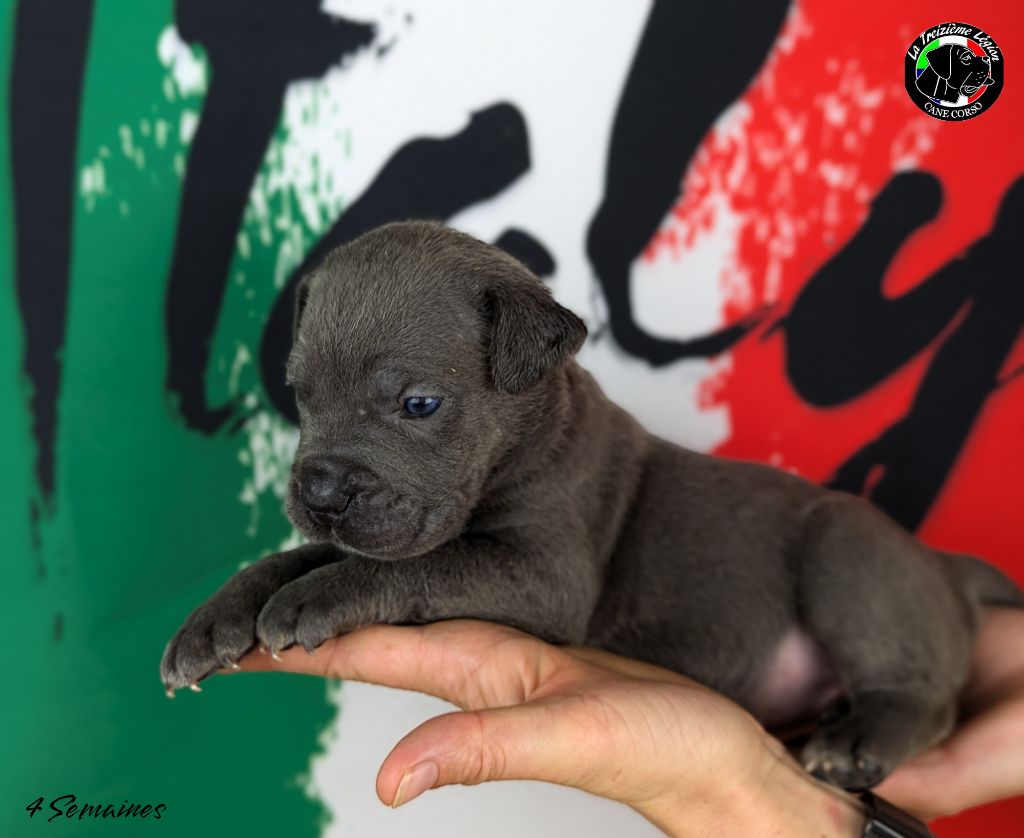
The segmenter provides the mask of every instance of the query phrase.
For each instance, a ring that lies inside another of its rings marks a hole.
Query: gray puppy
[[[821,712],[841,691],[848,707],[820,725],[801,751],[806,766],[838,785],[857,789],[875,785],[899,763],[951,731],[982,603],[1024,604],[1018,589],[995,569],[974,559],[930,551],[869,504],[767,467],[701,456],[653,436],[607,398],[573,358],[587,330],[524,266],[496,248],[434,223],[386,225],[333,252],[299,289],[294,346],[286,367],[300,406],[301,436],[289,486],[288,515],[311,544],[265,558],[238,573],[186,620],[165,651],[160,672],[169,691],[191,684],[236,661],[259,642],[274,652],[300,643],[310,651],[331,637],[371,623],[421,623],[460,617],[502,622],[555,642],[593,645],[685,673],[732,698],[770,725]]]

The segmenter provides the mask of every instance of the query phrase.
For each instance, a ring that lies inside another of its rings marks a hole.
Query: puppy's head
[[[557,367],[579,348],[587,333],[581,320],[555,302],[546,288],[524,266],[496,248],[434,223],[407,222],[381,227],[332,252],[298,290],[293,349],[287,367],[300,413],[300,441],[290,480],[287,507],[292,522],[306,536],[380,559],[399,559],[422,554],[457,536],[465,528],[494,468],[538,419]]]

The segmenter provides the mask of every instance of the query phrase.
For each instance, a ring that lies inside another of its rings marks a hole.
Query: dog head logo
[[[955,121],[972,118],[991,108],[1002,89],[1004,62],[1002,54],[992,37],[979,28],[966,24],[953,22],[939,25],[923,32],[910,47],[905,58],[905,83],[912,100],[929,115],[941,119]]]
[[[986,56],[978,56],[967,47],[956,44],[945,44],[929,50],[921,56],[926,66],[917,77],[916,86],[920,92],[941,103],[953,106],[967,103],[983,87],[994,83],[990,74],[991,60]]]

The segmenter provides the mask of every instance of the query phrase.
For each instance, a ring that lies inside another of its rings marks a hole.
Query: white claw
[[[239,671],[243,668],[236,662],[232,662],[230,665],[230,668],[237,671]]]
[[[190,690],[194,692],[202,692],[202,688],[196,683],[191,683],[189,686]]]
[[[166,696],[170,699],[174,699],[175,697],[175,692],[173,688],[167,688],[165,692]]]
[[[278,654],[277,650],[271,649],[270,654],[273,659],[277,661],[281,661],[284,659]]]

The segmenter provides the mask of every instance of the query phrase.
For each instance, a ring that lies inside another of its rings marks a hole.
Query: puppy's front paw
[[[343,565],[332,565],[312,572],[284,586],[272,596],[259,615],[256,628],[257,639],[274,654],[299,643],[310,653],[329,639],[369,623],[370,619],[359,619],[353,606],[353,597],[343,581],[348,568]]]
[[[861,732],[850,727],[841,725],[837,728],[826,728],[814,735],[803,749],[801,755],[806,769],[813,775],[841,788],[853,791],[863,791],[876,785],[891,771],[893,766],[885,764],[884,759],[870,743],[864,740]]]
[[[169,695],[173,696],[173,690],[187,686],[198,691],[198,682],[219,669],[231,667],[255,645],[255,628],[258,609],[246,603],[215,596],[193,612],[167,645],[161,663],[161,677]]]

